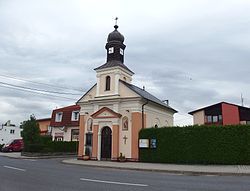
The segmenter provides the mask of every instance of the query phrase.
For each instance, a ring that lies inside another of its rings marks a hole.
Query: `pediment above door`
[[[114,111],[109,108],[105,107],[102,108],[96,112],[91,115],[91,117],[95,119],[96,118],[120,118],[122,115]]]

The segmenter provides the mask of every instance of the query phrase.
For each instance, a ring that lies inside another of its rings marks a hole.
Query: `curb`
[[[112,166],[103,166],[92,164],[94,165],[82,164],[76,163],[64,160],[62,160],[61,163],[75,165],[79,165],[87,167],[104,168],[106,169],[107,168],[125,170],[132,170],[139,171],[154,172],[158,172],[174,174],[178,174],[196,176],[234,176],[250,176],[250,173],[240,173],[222,172],[208,172],[200,171],[200,172],[188,170],[185,171],[181,170],[171,170],[157,169],[153,169],[143,168],[145,169],[134,167],[136,168],[130,167]]]
[[[70,158],[74,157],[72,155],[70,156],[66,155],[56,156],[51,156],[53,155],[49,156],[50,155],[46,156],[33,156],[35,157],[27,156],[22,156],[24,155],[18,156],[12,156],[4,155],[0,155],[0,157],[4,157],[16,159],[45,159],[60,158]]]

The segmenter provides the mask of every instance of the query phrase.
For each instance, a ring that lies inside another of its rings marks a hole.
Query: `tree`
[[[29,149],[27,148],[31,145],[39,144],[40,142],[40,133],[39,124],[38,124],[34,115],[31,115],[29,120],[24,121],[21,123],[21,127],[23,130],[21,134],[22,138],[23,136],[24,145],[24,149],[27,150]]]

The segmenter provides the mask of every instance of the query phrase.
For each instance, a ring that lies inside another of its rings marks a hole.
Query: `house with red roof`
[[[50,133],[50,126],[51,118],[43,118],[39,119],[36,119],[37,122],[39,126],[40,131],[40,135],[49,135]]]
[[[51,130],[51,134],[54,141],[78,141],[79,133],[79,116],[80,106],[76,105],[73,105],[61,108],[60,108],[53,110],[50,123]]]
[[[250,124],[250,108],[241,106],[234,104],[225,102],[221,102],[189,112],[189,114],[193,115],[193,121],[194,125],[225,125]]]

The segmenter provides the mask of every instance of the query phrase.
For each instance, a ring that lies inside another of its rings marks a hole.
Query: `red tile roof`
[[[50,121],[52,119],[50,118],[44,118],[40,119],[36,119],[37,122]]]
[[[234,104],[223,101],[221,102],[207,106],[193,111],[189,112],[188,114],[192,115],[197,112],[200,111],[204,110],[204,109],[218,105],[220,105],[224,103],[225,104],[232,105],[237,107],[246,108],[244,109],[249,109],[249,108]]]
[[[79,120],[77,121],[73,121],[71,120],[72,112],[75,111],[80,111],[80,106],[76,105],[71,105],[66,107],[60,108],[53,110],[51,118],[50,126],[55,127],[61,127],[65,126],[66,127],[75,127],[79,126]],[[57,112],[62,112],[62,120],[61,122],[57,122],[55,121],[56,115]]]

